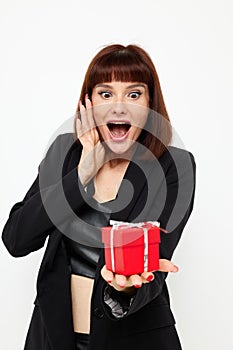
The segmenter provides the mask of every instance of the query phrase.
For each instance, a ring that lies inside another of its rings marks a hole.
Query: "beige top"
[[[90,313],[91,299],[93,288],[94,283],[94,279],[81,276],[72,274],[71,277],[71,289],[72,305],[73,323],[74,331],[77,332],[90,334]]]

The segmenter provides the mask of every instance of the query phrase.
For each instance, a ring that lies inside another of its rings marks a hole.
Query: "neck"
[[[123,165],[129,162],[129,160],[120,158],[114,158],[116,159],[112,159],[108,161],[109,167],[111,168],[115,168],[119,166]]]
[[[113,168],[124,165],[129,163],[132,158],[136,148],[135,147],[131,147],[128,151],[124,153],[119,155],[119,154],[114,153],[109,150],[110,151],[106,152],[105,160],[105,164],[109,166],[107,167]]]

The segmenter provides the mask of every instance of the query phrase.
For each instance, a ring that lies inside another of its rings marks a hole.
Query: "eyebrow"
[[[127,89],[132,88],[139,87],[143,87],[145,90],[146,88],[145,84],[139,83],[135,83],[137,84],[133,84],[126,87]],[[98,84],[95,86],[96,88],[99,87],[110,88],[110,89],[114,88],[110,85],[106,84]]]

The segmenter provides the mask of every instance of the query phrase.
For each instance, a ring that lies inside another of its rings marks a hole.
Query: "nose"
[[[121,115],[126,114],[127,109],[126,107],[126,103],[125,103],[121,101],[117,101],[117,102],[112,103],[112,109],[111,107],[112,113],[112,114],[117,115]]]

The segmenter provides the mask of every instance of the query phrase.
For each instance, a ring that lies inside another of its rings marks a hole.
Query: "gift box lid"
[[[160,232],[159,223],[149,222],[142,223],[123,223],[115,224],[112,226],[102,227],[102,240],[106,247],[110,247],[111,245],[118,246],[124,246],[128,244],[133,245],[139,245],[144,244],[145,236],[146,234],[146,239],[148,240],[148,244],[160,243]]]

